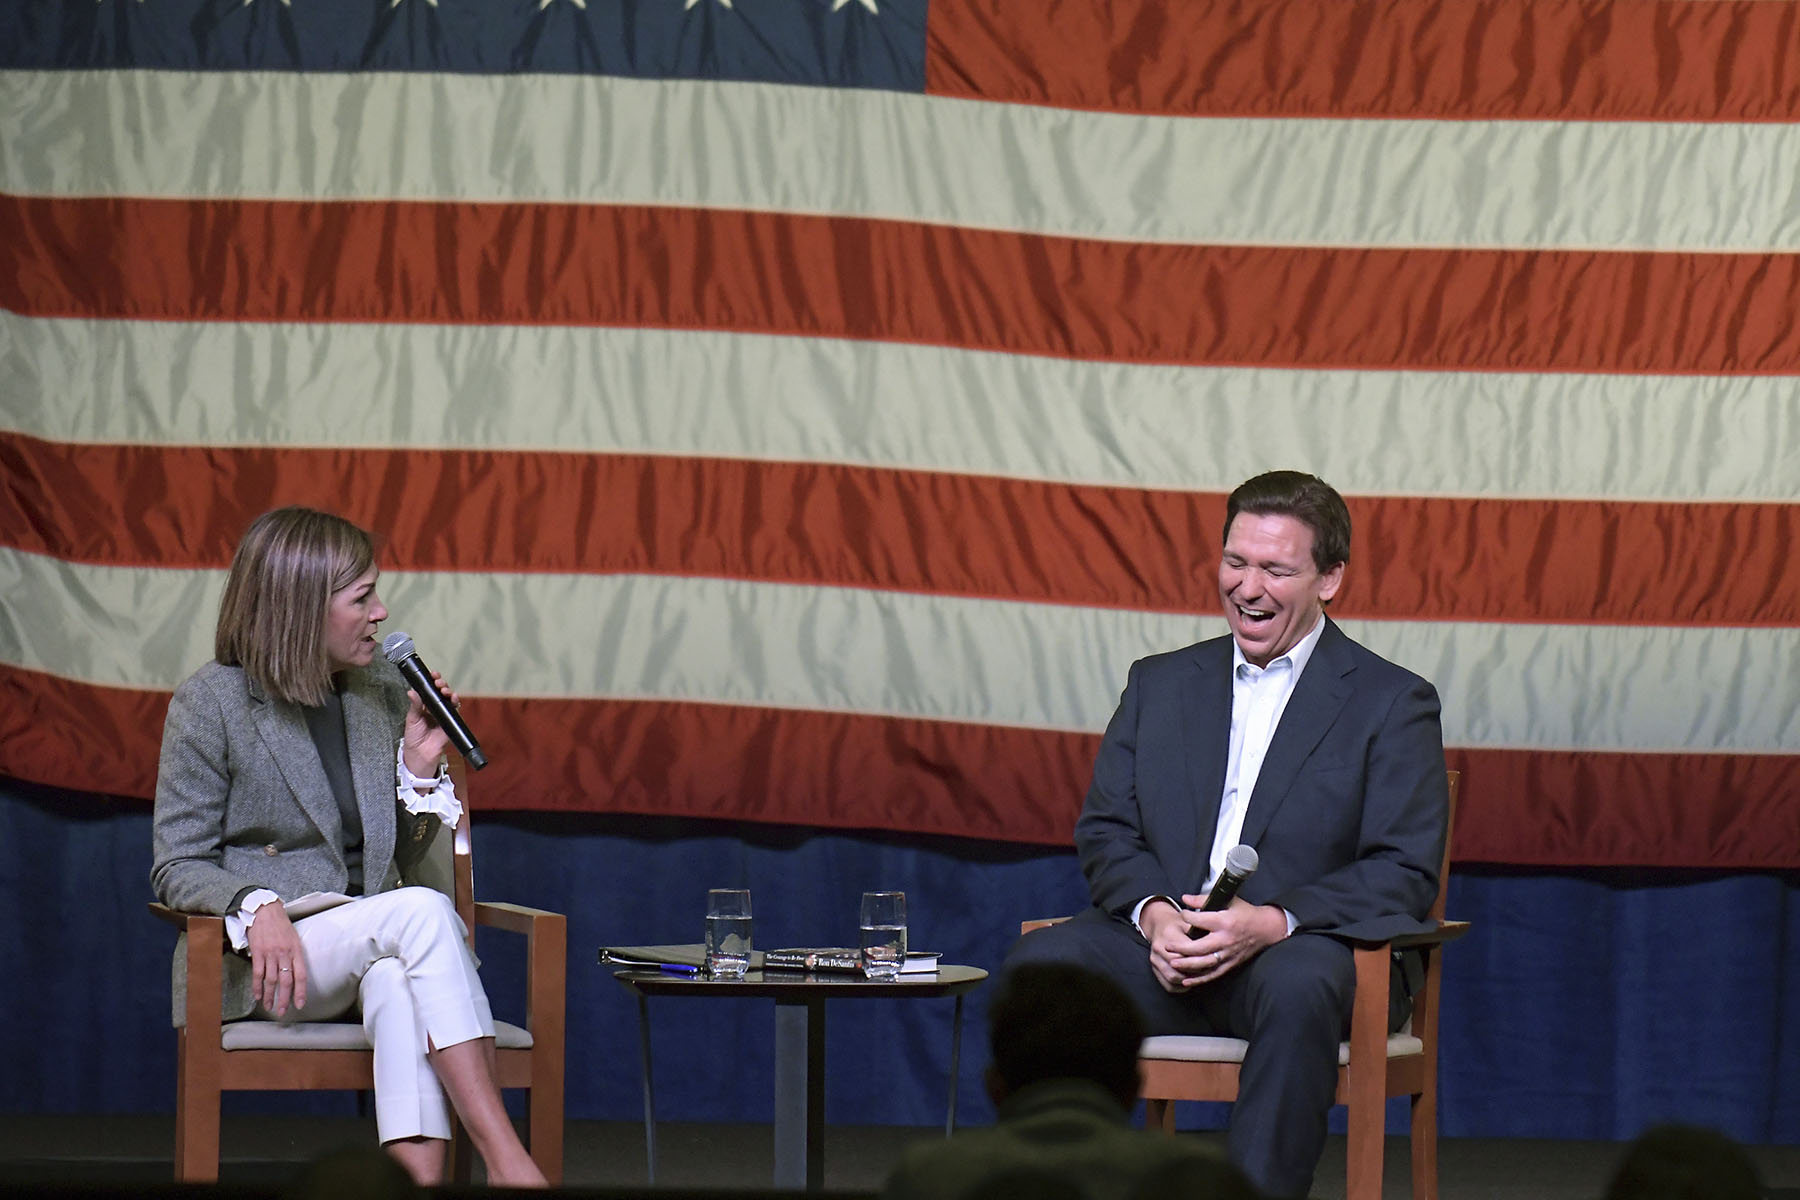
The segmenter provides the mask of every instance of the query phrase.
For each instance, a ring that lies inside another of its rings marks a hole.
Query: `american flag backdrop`
[[[0,773],[88,792],[150,795],[168,692],[207,657],[224,566],[249,520],[284,502],[331,508],[380,533],[391,618],[457,686],[494,765],[477,779],[480,807],[682,815],[1066,845],[1102,730],[1133,659],[1223,631],[1214,581],[1225,492],[1269,467],[1314,470],[1349,496],[1357,533],[1337,616],[1355,638],[1437,683],[1453,765],[1466,770],[1457,857],[1506,863],[1800,867],[1800,10],[1790,3],[1495,0],[1066,0],[23,0],[0,11]]]

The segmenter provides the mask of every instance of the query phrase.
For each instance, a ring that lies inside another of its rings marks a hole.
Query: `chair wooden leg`
[[[1381,1200],[1384,1162],[1384,1107],[1378,1096],[1374,1105],[1352,1103],[1348,1108],[1346,1183],[1346,1200]]]
[[[1381,1200],[1385,1142],[1386,1051],[1389,979],[1389,957],[1386,949],[1359,949],[1355,951],[1356,989],[1352,1013],[1349,1062],[1346,1072],[1347,1141],[1346,1200]]]
[[[529,1153],[552,1187],[560,1185],[563,1177],[564,1123],[567,922],[562,915],[535,917],[529,951],[528,1024],[534,1038],[531,1065],[531,1085],[527,1093]]]
[[[211,1183],[218,1179],[220,1135],[220,1076],[219,1051],[190,1044],[187,1029],[178,1030],[178,1057],[174,1173],[177,1183]]]
[[[1411,1110],[1411,1159],[1413,1200],[1437,1200],[1437,1138],[1435,1090],[1428,1086],[1425,1093],[1412,1097]]]
[[[1175,1119],[1175,1104],[1173,1100],[1163,1099],[1145,1098],[1146,1127],[1172,1134],[1176,1132]]]

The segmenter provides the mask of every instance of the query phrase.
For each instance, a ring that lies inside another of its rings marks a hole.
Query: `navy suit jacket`
[[[1299,929],[1377,940],[1419,930],[1436,894],[1447,823],[1448,801],[1438,699],[1430,683],[1364,649],[1325,617],[1325,629],[1278,723],[1247,808],[1241,841],[1257,848],[1261,865],[1238,894],[1251,903],[1281,906],[1296,917]],[[1197,893],[1205,880],[1227,769],[1232,699],[1233,643],[1228,635],[1133,663],[1121,702],[1106,731],[1074,837],[1096,906],[1122,916],[1146,896]]]

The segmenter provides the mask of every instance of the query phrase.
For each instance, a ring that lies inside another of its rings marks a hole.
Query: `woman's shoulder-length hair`
[[[331,667],[323,634],[331,595],[363,575],[374,564],[374,545],[370,534],[340,516],[302,507],[284,507],[261,515],[247,530],[236,549],[221,602],[215,636],[215,657],[221,664],[241,667],[254,685],[273,698],[307,706],[323,705],[330,688]]]

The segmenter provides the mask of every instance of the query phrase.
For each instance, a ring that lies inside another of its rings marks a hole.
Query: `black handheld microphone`
[[[471,768],[479,770],[488,764],[488,760],[466,723],[434,684],[429,670],[420,658],[410,635],[403,632],[393,632],[384,639],[382,645],[384,656],[397,667],[438,726],[444,730]]]
[[[1228,851],[1219,877],[1202,907],[1201,911],[1212,912],[1225,909],[1248,877],[1256,871],[1259,865],[1259,858],[1256,851],[1249,845],[1239,844]]]

